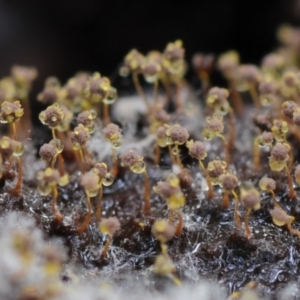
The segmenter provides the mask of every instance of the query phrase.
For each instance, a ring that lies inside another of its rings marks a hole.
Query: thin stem
[[[251,211],[251,209],[247,209],[247,212],[246,212],[244,220],[246,233],[247,238],[249,238],[251,235],[251,230],[249,226],[249,218]]]
[[[176,83],[176,98],[175,102],[176,104],[176,108],[177,110],[181,110],[183,106],[182,100],[181,97],[181,84],[180,80],[177,80]]]
[[[206,172],[206,169],[202,161],[200,160],[199,159],[199,164],[201,168],[203,171],[204,172]]]
[[[112,149],[112,161],[113,167],[111,173],[114,177],[117,175],[118,171],[118,162],[116,154],[116,150],[113,146]]]
[[[57,158],[53,157],[50,162],[49,166],[50,166],[53,170],[55,166],[56,159]]]
[[[55,139],[56,139],[55,128],[52,128],[51,130],[52,134],[52,138]]]
[[[170,83],[167,77],[163,74],[162,74],[161,78],[160,78],[163,85],[165,89],[165,91],[164,106],[166,106],[167,105],[171,97],[171,88]]]
[[[233,110],[230,106],[229,111],[229,134],[227,146],[229,152],[234,146],[235,136],[236,132],[235,125],[235,115]]]
[[[137,91],[139,95],[142,99],[148,111],[150,111],[149,103],[148,102],[145,94],[141,86],[138,78],[138,74],[137,72],[133,72],[132,75],[132,77],[135,88]]]
[[[183,217],[180,211],[177,212],[178,219],[178,223],[175,231],[175,235],[178,237],[182,234],[183,226]]]
[[[299,239],[300,237],[300,232],[297,230],[292,228],[291,223],[292,222],[288,223],[287,222],[287,227],[290,233],[294,234],[298,236]]]
[[[280,206],[276,200],[276,198],[275,194],[273,190],[269,190],[269,191],[272,195],[273,203],[275,207],[280,207]]]
[[[82,148],[82,149],[85,160],[87,166],[87,164],[90,166],[94,166],[95,164],[95,163],[92,158],[91,155],[88,150],[87,147],[86,147]]]
[[[159,165],[160,161],[161,154],[160,151],[160,147],[158,143],[157,142],[155,147],[155,151],[154,155],[155,153],[154,161],[155,165]]]
[[[102,211],[102,203],[103,193],[103,189],[102,184],[99,191],[98,201],[97,203],[96,218],[96,222],[99,223],[101,219]]]
[[[253,158],[255,170],[259,171],[261,166],[260,163],[260,159],[259,142],[259,137],[255,137],[253,147]]]
[[[236,112],[239,116],[243,114],[244,108],[244,107],[241,95],[240,94],[236,89],[235,85],[234,80],[230,80],[229,82],[229,86],[232,97],[232,105],[234,108]]]
[[[57,157],[58,157],[59,172],[61,176],[65,174],[64,160],[62,156],[62,153],[59,153]]]
[[[225,190],[223,196],[223,208],[227,209],[229,205],[229,195],[228,191]]]
[[[253,102],[256,109],[260,109],[261,107],[261,103],[260,103],[257,91],[255,85],[251,84],[250,84],[249,88],[249,92],[251,96]]]
[[[143,207],[144,212],[146,215],[150,215],[151,213],[150,195],[150,184],[148,175],[146,169],[144,172],[144,183],[145,187],[144,196],[144,209]]]
[[[286,164],[285,167],[285,169],[287,176],[289,188],[289,196],[291,199],[295,199],[296,198],[296,194],[293,186],[293,181],[288,168]]]
[[[235,204],[234,213],[234,217],[236,224],[236,225],[239,230],[241,226],[241,222],[240,217],[238,212],[239,206],[239,200],[238,195],[234,192],[236,191],[232,190],[232,193],[234,197]]]
[[[107,239],[102,252],[101,255],[101,259],[104,259],[107,255],[109,247],[112,241],[112,237],[111,235],[107,235]]]
[[[84,221],[80,227],[78,227],[76,231],[80,234],[85,231],[89,224],[91,219],[91,204],[89,195],[86,192],[86,203],[88,208],[88,212],[84,220]]]
[[[20,157],[17,157],[17,162],[18,174],[16,186],[14,188],[11,192],[13,195],[18,196],[19,196],[21,189],[22,182],[23,176],[22,163]]]
[[[160,244],[161,248],[161,250],[162,254],[167,255],[167,252],[168,248],[166,244],[161,242]]]
[[[108,104],[104,103],[103,106],[104,104],[104,122],[105,126],[109,124],[110,123],[109,110]]]
[[[27,137],[28,133],[30,130],[32,126],[31,119],[31,112],[30,103],[28,97],[25,97],[22,101],[22,102],[24,109],[24,114],[23,116],[21,130],[26,137]]]
[[[159,101],[157,100],[159,100],[158,97],[158,91],[159,81],[157,78],[154,83],[153,90],[154,108],[155,107],[157,106]]]
[[[294,163],[294,154],[292,148],[290,148],[289,153],[289,163],[288,167],[291,169]]]
[[[79,151],[80,158],[82,166],[82,173],[85,173],[86,171],[86,164],[84,158],[82,149],[81,148],[77,151]]]
[[[13,140],[17,140],[17,131],[15,122],[12,122],[11,125],[13,134],[12,132],[12,138]]]
[[[63,219],[63,217],[59,211],[58,212],[57,205],[58,191],[56,186],[52,188],[52,208],[53,214],[55,218],[55,221],[57,221],[61,222]]]

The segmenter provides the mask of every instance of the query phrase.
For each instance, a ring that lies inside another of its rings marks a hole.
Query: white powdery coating
[[[290,283],[288,286],[283,289],[280,293],[280,299],[288,299],[286,300],[292,299],[296,299],[297,296],[299,296],[300,290],[299,285],[296,284],[298,283]]]
[[[62,295],[58,298],[54,299],[61,300],[80,300],[84,299],[91,300],[120,300],[122,299],[117,291],[111,287],[103,283],[103,288],[101,288],[101,283],[96,284],[92,284],[87,282],[82,282],[79,284],[71,284],[66,286],[64,291]]]
[[[173,291],[173,293],[171,293],[171,297],[169,299],[179,300],[184,299],[195,300],[199,300],[199,295],[201,295],[201,300],[209,300],[226,299],[226,297],[222,291],[214,284],[209,283],[205,282],[202,282],[196,287],[185,286],[180,289],[177,291]]]
[[[122,133],[125,140],[132,137],[135,133],[136,129],[136,124],[141,117],[147,115],[147,110],[145,105],[142,99],[138,96],[132,96],[128,97],[120,97],[112,107],[114,119],[125,125],[126,130]],[[201,125],[205,119],[204,112],[199,105],[199,102],[194,92],[189,88],[185,87],[181,89],[180,97],[183,101],[183,106],[186,114],[175,114],[171,115],[170,123],[179,123],[186,128],[189,133],[198,138],[200,138],[200,133],[199,129]],[[147,95],[147,99],[151,99],[153,95],[152,89]]]
[[[124,144],[120,148],[116,149],[116,153],[118,157],[122,154],[132,149],[136,150],[141,156],[146,157],[153,157],[153,153],[152,149],[156,139],[155,135],[149,135],[143,139],[136,139],[130,138],[124,139]],[[100,129],[96,129],[95,133],[94,133],[89,142],[88,147],[89,151],[93,156],[95,161],[107,161],[111,160],[112,154],[112,149],[111,145],[107,140],[103,138],[103,136],[100,131]],[[126,130],[123,134],[126,135]]]
[[[89,282],[82,282],[79,284],[69,284],[66,288],[63,295],[57,299],[72,300],[79,300],[83,299],[94,300],[141,300],[139,299],[148,300],[170,300],[168,299],[177,300],[187,299],[192,300],[199,300],[199,295],[201,295],[201,300],[226,300],[226,295],[221,290],[221,289],[210,283],[205,282],[201,282],[195,286],[191,286],[188,284],[178,287],[170,285],[167,290],[162,293],[158,292],[149,292],[149,289],[145,290],[142,286],[141,282],[137,282],[134,271],[132,278],[128,278],[128,274],[124,272],[124,279],[126,282],[126,287],[121,289],[108,281],[104,281],[93,284]],[[143,283],[150,286],[152,281],[148,281]],[[149,270],[144,272],[149,274]]]
[[[130,294],[121,294],[123,295],[122,299],[126,299],[139,300],[141,299],[146,300],[170,300],[168,299],[177,300],[181,300],[185,299],[192,300],[226,300],[226,297],[217,286],[206,282],[202,282],[196,286],[186,285],[179,287],[175,287],[174,285],[170,285],[168,289],[163,293],[151,293],[139,290],[137,286],[135,292]]]
[[[37,247],[37,245],[41,238],[40,232],[34,229],[34,223],[31,219],[27,219],[16,213],[10,213],[0,220],[0,247],[1,251],[0,262],[0,298],[5,299],[13,295],[17,296],[18,290],[17,288],[14,289],[11,282],[13,278],[22,272],[23,268],[23,264],[21,258],[15,250],[13,236],[18,232],[24,232],[28,231],[28,234],[32,234],[32,236],[36,242],[32,245],[33,248]],[[33,273],[36,274],[35,268],[28,268],[28,277],[26,281],[31,281]]]
[[[36,153],[37,151],[31,140],[26,140],[24,144],[25,148],[25,152],[22,156],[23,168],[25,171],[23,172],[24,176],[24,180],[29,181],[35,181],[37,172],[43,170],[46,166],[47,164],[43,161],[41,159],[37,159],[36,157]]]
[[[133,123],[136,124],[139,119],[140,115],[146,115],[147,109],[143,101],[144,100],[141,100],[139,96],[132,96],[128,97],[123,97],[119,99],[116,102],[113,106],[113,114],[116,120],[119,120],[119,122],[127,124]]]
[[[116,149],[117,156],[131,149],[135,149],[142,157],[154,158],[154,153],[153,149],[156,139],[155,135],[149,134],[143,139],[138,139],[134,136],[136,128],[136,123],[141,115],[146,115],[146,108],[143,102],[138,96],[133,96],[129,97],[121,97],[113,106],[113,116],[123,124],[125,129],[122,133],[124,137],[124,144],[118,149]],[[181,94],[182,99],[186,99],[183,101],[187,111],[187,116],[176,116],[188,131],[199,137],[199,129],[203,114],[194,95],[190,89],[182,89]],[[87,146],[95,161],[106,161],[111,159],[112,151],[110,142],[104,138],[99,125],[99,122],[97,122],[95,131],[92,135]],[[25,152],[23,156],[24,171],[24,179],[27,181],[35,181],[37,172],[45,168],[46,164],[41,160],[36,158],[36,150],[31,141],[27,140],[25,144]],[[153,96],[152,92],[147,96]],[[11,184],[14,186],[15,182]]]
[[[99,162],[106,161],[106,159],[111,159],[112,153],[112,148],[110,142],[105,139],[102,133],[100,128],[97,125],[95,131],[90,138],[90,139],[87,146],[89,151],[92,155],[95,161]]]
[[[0,221],[0,247],[1,251],[0,262],[0,299],[18,299],[26,286],[38,286],[41,292],[44,293],[45,282],[56,284],[60,284],[60,280],[59,276],[54,276],[49,279],[45,272],[45,265],[46,261],[44,256],[45,250],[49,249],[65,258],[65,253],[61,243],[60,246],[57,241],[53,241],[51,245],[43,239],[43,235],[40,229],[37,228],[34,221],[30,218],[23,214],[14,212],[6,215]],[[21,241],[21,245],[24,245],[21,240],[25,240],[25,249],[16,247],[16,242]],[[24,252],[31,254],[24,256]]]

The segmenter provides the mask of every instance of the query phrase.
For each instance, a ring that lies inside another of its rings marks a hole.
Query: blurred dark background
[[[64,0],[0,0],[0,76],[8,75],[11,64],[33,65],[39,69],[39,79],[35,85],[35,89],[40,90],[46,77],[50,75],[57,75],[63,82],[79,70],[99,71],[104,75],[114,77],[123,57],[133,46],[143,52],[153,49],[163,50],[167,42],[180,38],[184,41],[188,60],[197,51],[218,53],[232,48],[236,49],[241,53],[242,61],[258,63],[263,55],[275,48],[277,44],[275,33],[277,27],[283,22],[298,25],[300,18],[300,0],[264,0],[259,1],[233,0],[225,0],[171,1],[167,0],[137,1],[122,0],[118,1],[106,0],[84,0],[80,1]]]

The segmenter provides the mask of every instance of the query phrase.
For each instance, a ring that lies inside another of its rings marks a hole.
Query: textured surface
[[[98,231],[98,226],[93,219],[88,229],[81,235],[76,234],[76,229],[82,222],[86,214],[85,193],[79,185],[80,171],[72,171],[71,182],[64,188],[59,188],[58,208],[64,216],[63,223],[54,222],[51,207],[51,197],[42,197],[37,193],[34,173],[44,165],[34,155],[33,146],[28,142],[25,158],[25,181],[21,197],[13,197],[7,192],[11,183],[9,179],[1,189],[0,200],[1,216],[10,211],[23,211],[34,218],[47,237],[60,237],[66,247],[68,253],[63,280],[70,281],[67,270],[75,268],[77,273],[96,280],[103,280],[115,283],[123,290],[131,291],[132,287],[132,280],[138,280],[140,289],[152,292],[160,291],[171,285],[170,280],[154,276],[151,271],[155,258],[160,252],[159,244],[151,234],[151,226],[157,218],[167,218],[168,214],[167,203],[151,191],[152,214],[149,218],[142,214],[144,183],[143,175],[135,175],[127,169],[120,167],[117,178],[112,186],[104,188],[103,207],[103,217],[116,216],[120,219],[122,227],[113,239],[113,243],[106,260],[100,257],[106,238]],[[286,228],[279,228],[273,225],[269,212],[272,207],[272,200],[269,194],[262,193],[262,208],[250,215],[250,225],[253,235],[249,240],[245,238],[243,228],[238,233],[233,217],[233,202],[227,210],[222,207],[222,189],[215,188],[215,197],[211,200],[206,199],[207,187],[198,163],[187,156],[186,148],[182,148],[181,157],[192,180],[188,183],[182,181],[182,187],[187,200],[183,212],[185,224],[183,234],[169,243],[169,254],[176,266],[178,276],[184,284],[197,284],[203,280],[216,283],[228,294],[239,289],[250,281],[259,283],[260,295],[276,299],[282,289],[292,282],[300,284],[299,279],[300,244],[297,237],[289,233]],[[253,170],[251,151],[251,140],[255,134],[251,119],[251,113],[244,120],[240,120],[237,127],[236,149],[231,152],[231,162],[229,169],[236,174],[241,182],[251,180],[256,187],[261,177],[267,174],[277,181],[277,199],[286,212],[296,217],[293,227],[299,229],[300,213],[299,200],[290,200],[287,195],[286,175],[271,172],[268,165],[268,152],[262,153],[261,171],[257,172]],[[170,160],[166,151],[162,150],[162,158],[159,166],[154,165],[150,154],[153,141],[144,135],[142,126],[136,133],[124,130],[129,142],[123,149],[130,148],[130,143],[145,156],[151,186],[164,179],[171,170]],[[95,156],[108,161],[110,153],[99,134],[95,133],[90,145],[91,153],[96,152]],[[218,139],[206,144],[209,155],[206,161],[224,156],[222,143]],[[192,138],[199,139],[201,120],[189,127]],[[77,170],[69,161],[68,170]],[[245,211],[241,206],[240,212],[242,219]],[[97,199],[91,199],[95,209]],[[188,119],[183,119],[182,123],[188,123]],[[39,140],[34,140],[37,144],[41,144]]]

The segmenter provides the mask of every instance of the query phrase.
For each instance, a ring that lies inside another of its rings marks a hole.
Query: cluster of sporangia
[[[178,166],[180,170],[177,174],[170,174],[165,181],[160,181],[153,187],[153,191],[166,200],[169,208],[169,220],[158,219],[153,225],[152,232],[161,245],[161,253],[154,262],[154,273],[170,277],[177,285],[181,282],[174,276],[175,268],[168,254],[167,243],[175,236],[180,236],[184,225],[181,210],[185,204],[185,197],[181,189],[181,179],[188,173],[180,159],[180,147],[187,147],[190,156],[198,162],[207,182],[208,188],[207,199],[214,198],[214,186],[219,186],[223,191],[223,207],[228,208],[231,195],[234,201],[234,217],[237,228],[241,229],[239,208],[241,204],[245,207],[244,225],[246,237],[250,238],[251,232],[248,219],[252,211],[261,208],[260,189],[272,194],[274,209],[269,211],[276,226],[287,226],[288,230],[300,237],[300,233],[291,227],[294,217],[287,214],[278,204],[275,193],[276,183],[272,178],[263,177],[259,183],[259,188],[249,182],[241,184],[236,174],[228,168],[230,164],[230,151],[234,148],[235,136],[235,114],[244,114],[241,92],[250,94],[257,112],[254,122],[260,131],[253,141],[253,166],[258,172],[261,167],[260,156],[260,147],[270,151],[269,166],[272,171],[286,173],[291,200],[296,197],[293,180],[290,171],[293,164],[294,152],[287,140],[287,135],[291,134],[300,140],[299,128],[300,124],[300,71],[295,68],[300,47],[299,40],[293,37],[300,33],[291,27],[286,26],[279,29],[279,38],[283,45],[278,51],[269,54],[263,59],[261,67],[240,64],[238,53],[231,51],[222,54],[217,61],[217,66],[228,82],[229,88],[210,87],[209,76],[213,68],[215,60],[212,55],[195,54],[193,61],[193,66],[203,84],[208,114],[202,133],[203,138],[209,141],[219,137],[224,144],[225,156],[205,163],[207,155],[204,142],[191,140],[188,131],[179,124],[170,124],[170,116],[165,109],[169,101],[174,101],[178,113],[184,113],[184,102],[181,98],[181,88],[185,83],[183,79],[187,64],[184,58],[185,51],[180,40],[168,44],[163,52],[151,51],[145,56],[136,50],[131,50],[126,56],[120,71],[121,76],[131,75],[137,91],[146,106],[148,115],[149,133],[157,135],[157,142],[154,151],[155,163],[159,165],[161,148],[167,147],[173,164]],[[112,185],[118,172],[119,163],[116,151],[123,143],[121,131],[117,124],[110,123],[109,106],[114,103],[117,97],[117,91],[111,84],[109,79],[98,74],[79,73],[62,86],[56,78],[47,78],[43,91],[38,96],[38,100],[49,106],[39,114],[40,121],[52,131],[52,140],[42,146],[39,151],[41,159],[47,163],[46,169],[37,173],[38,191],[42,196],[52,195],[53,216],[56,222],[62,222],[64,217],[57,206],[58,192],[57,185],[66,186],[69,182],[69,175],[65,169],[64,152],[71,153],[81,167],[81,176],[80,183],[86,194],[87,213],[83,222],[77,229],[78,235],[86,230],[92,218],[92,207],[90,198],[97,197],[97,206],[94,220],[99,223],[99,230],[108,237],[101,256],[106,257],[113,236],[120,228],[120,222],[116,217],[102,218],[101,205],[103,186]],[[13,67],[11,76],[0,80],[0,97],[2,101],[0,112],[0,122],[10,124],[10,136],[3,136],[0,141],[1,177],[14,179],[13,172],[18,174],[15,188],[10,192],[15,195],[20,195],[22,184],[22,161],[23,145],[18,139],[17,129],[23,131],[26,126],[18,127],[18,122],[25,112],[24,120],[30,116],[23,107],[28,107],[28,95],[32,82],[37,74],[35,69],[23,67]],[[111,172],[108,168],[106,162],[95,162],[88,150],[88,144],[90,137],[96,129],[95,120],[99,112],[103,117],[102,135],[111,143],[112,155]],[[133,149],[120,155],[121,165],[138,174],[143,174],[145,179],[144,205],[143,210],[146,218],[151,215],[150,184],[144,160],[142,156]],[[144,76],[145,81],[153,85],[153,97],[146,96],[140,83],[140,75]],[[294,179],[300,185],[300,164],[294,170]],[[72,131],[70,125],[75,117],[77,124]],[[165,92],[164,96],[158,93],[159,84]],[[224,134],[224,127],[228,129],[228,134]]]

